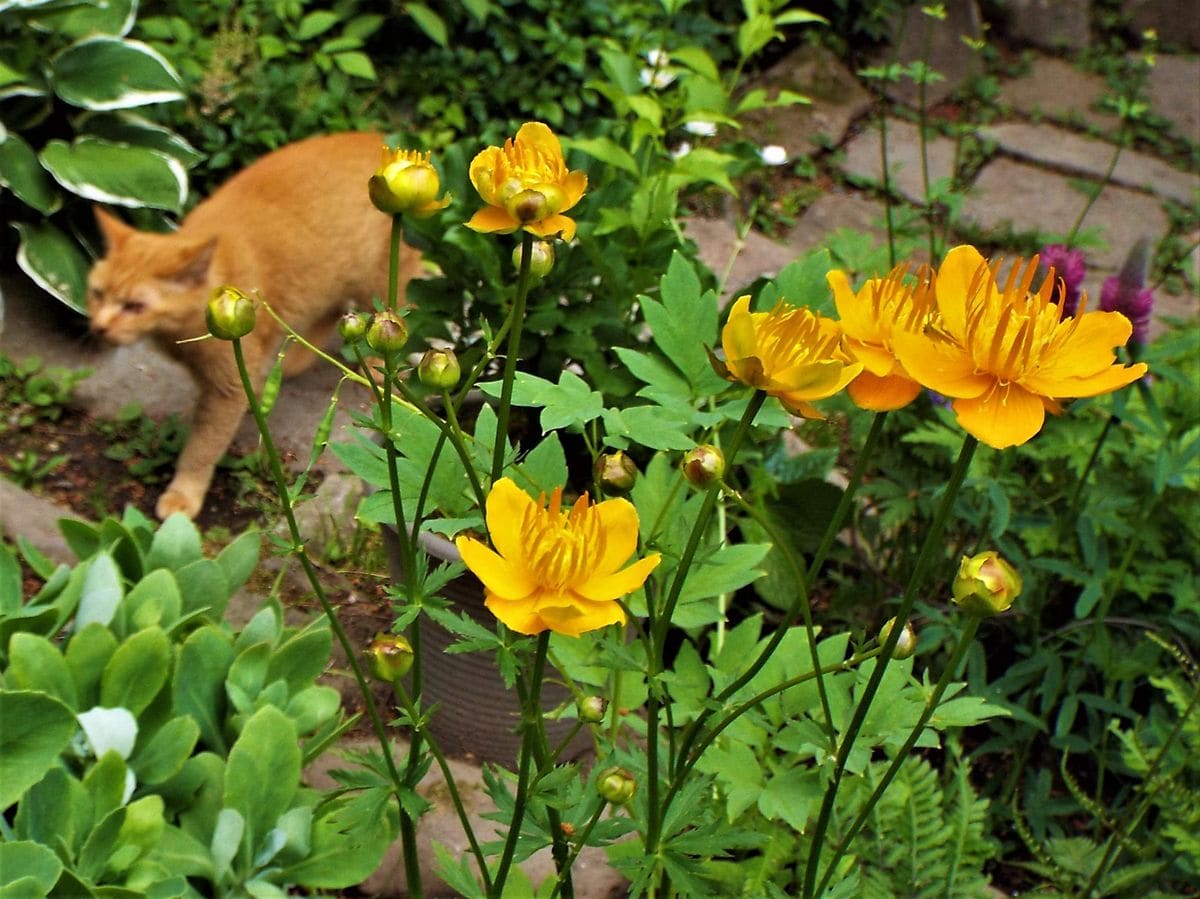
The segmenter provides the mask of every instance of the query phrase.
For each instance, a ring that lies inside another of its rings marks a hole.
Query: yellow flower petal
[[[501,206],[489,206],[478,210],[466,224],[470,229],[484,233],[510,233],[520,228],[520,223],[514,218]]]
[[[888,411],[898,409],[910,403],[920,393],[921,384],[903,375],[897,374],[878,376],[868,371],[862,371],[848,386],[847,390],[854,403],[860,408],[872,411]]]
[[[456,541],[456,546],[465,564],[479,579],[490,593],[507,600],[517,600],[528,596],[536,590],[537,586],[536,580],[521,566],[505,559],[478,541],[468,537],[459,537]]]
[[[994,377],[979,372],[970,356],[963,347],[947,340],[932,338],[923,334],[901,333],[893,336],[893,342],[897,357],[907,373],[921,385],[949,397],[972,397],[982,395],[995,381]]]
[[[600,519],[601,530],[606,535],[602,553],[598,554],[593,563],[593,571],[595,576],[605,576],[617,571],[635,552],[637,545],[639,521],[635,507],[630,502],[611,499],[595,505],[594,512]]]
[[[575,586],[575,592],[587,599],[595,601],[612,600],[633,592],[642,586],[650,574],[657,566],[661,560],[660,554],[653,554],[638,561],[621,571],[605,576],[595,576],[582,583]]]
[[[561,214],[555,214],[536,222],[531,223],[525,226],[524,230],[542,239],[558,238],[565,241],[573,240],[576,232],[576,224],[574,220]]]
[[[972,286],[978,284],[981,269],[987,262],[973,246],[961,245],[949,250],[938,269],[935,287],[938,308],[946,332],[961,340],[965,331],[967,306]]]
[[[489,593],[485,599],[485,607],[509,629],[522,634],[535,635],[547,629],[536,610],[536,600],[532,598],[514,601],[503,599]]]
[[[521,524],[536,506],[535,501],[510,478],[501,478],[495,482],[486,502],[486,523],[495,549],[505,559],[516,560],[522,557],[522,545],[520,540]]]
[[[558,633],[576,637],[584,633],[613,624],[625,624],[626,615],[619,605],[613,602],[585,602],[577,600],[562,604],[558,598],[546,598],[539,603],[539,616],[544,626]]]
[[[1044,422],[1045,410],[1040,398],[1015,384],[998,386],[979,397],[955,400],[952,405],[959,424],[968,432],[984,443],[997,449],[1023,444],[1037,434]]]

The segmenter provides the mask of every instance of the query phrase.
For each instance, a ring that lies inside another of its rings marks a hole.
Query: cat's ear
[[[136,230],[98,206],[94,206],[93,209],[96,221],[99,227],[107,248],[112,249],[124,242]]]
[[[217,237],[203,241],[193,241],[179,247],[173,265],[166,278],[184,288],[191,288],[203,286],[208,282],[208,276],[217,245]]]

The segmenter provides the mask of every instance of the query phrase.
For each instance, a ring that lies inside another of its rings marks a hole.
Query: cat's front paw
[[[160,496],[157,502],[155,511],[158,518],[163,521],[175,512],[182,512],[190,519],[194,519],[198,515],[203,503],[203,496],[192,496],[177,488],[170,488]]]

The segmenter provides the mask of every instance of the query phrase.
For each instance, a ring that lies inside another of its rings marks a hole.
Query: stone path
[[[1112,159],[1116,119],[1098,105],[1107,90],[1105,81],[1056,57],[1036,57],[1027,74],[1000,84],[1006,118],[980,131],[989,153],[962,191],[961,221],[972,229],[995,233],[1066,234],[1087,200],[1079,187],[1102,174]],[[857,79],[825,51],[806,47],[778,63],[764,79],[772,89],[787,88],[811,95],[814,102],[753,120],[746,132],[762,143],[782,144],[794,156],[816,153],[846,181],[808,207],[782,242],[752,232],[740,240],[732,221],[688,220],[684,227],[699,245],[701,259],[719,273],[728,272],[723,288],[727,296],[760,276],[770,275],[841,228],[872,232],[883,241],[879,127],[864,121],[871,97]],[[135,398],[151,416],[188,408],[192,394],[182,371],[143,346],[98,352],[83,341],[79,326],[17,275],[0,273],[0,289],[6,301],[0,351],[14,359],[39,354],[50,364],[93,368],[95,373],[78,388],[87,406],[109,416]],[[1199,176],[1146,153],[1125,151],[1084,224],[1107,243],[1090,250],[1089,295],[1098,296],[1101,280],[1116,269],[1137,238],[1165,239],[1170,227],[1167,203],[1196,209]],[[1169,123],[1174,135],[1200,144],[1200,57],[1161,57],[1149,80],[1151,108]],[[338,380],[330,370],[320,367],[287,384],[273,418],[283,448],[306,460],[308,442]],[[64,511],[0,479],[0,529],[9,538],[22,535],[52,558],[70,558],[53,523]],[[889,167],[895,192],[913,204],[924,203],[919,128],[900,117],[888,122]],[[1200,251],[1193,250],[1182,265],[1191,278],[1192,292],[1179,297],[1157,292],[1159,314],[1193,318],[1199,311]],[[956,38],[937,43],[935,57],[951,76],[930,97],[940,101],[976,67]],[[926,149],[930,182],[951,178],[956,157],[952,140],[933,134]],[[619,879],[596,861],[580,881],[578,896],[620,895]],[[345,519],[346,480],[330,477],[324,505],[310,511],[315,520]],[[426,830],[455,845],[454,821],[444,806],[426,823]],[[377,895],[403,895],[392,869],[385,869],[371,883]],[[237,441],[253,446],[254,431],[247,421]],[[1184,246],[1195,243],[1200,234],[1175,234]],[[897,98],[911,102],[912,93],[899,89]],[[436,779],[427,786],[431,796],[439,795]],[[917,37],[910,27],[902,51]],[[968,18],[961,27],[968,31],[979,24]],[[351,407],[363,398],[347,398]]]

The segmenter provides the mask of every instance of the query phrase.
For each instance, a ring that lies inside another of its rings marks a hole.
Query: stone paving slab
[[[841,143],[851,123],[867,111],[872,99],[850,70],[828,50],[814,46],[804,46],[782,58],[752,84],[750,88],[764,88],[773,100],[783,88],[809,97],[812,103],[754,111],[745,115],[742,120],[746,136],[762,145],[774,144],[783,146],[792,158]]]
[[[1090,45],[1091,24],[1090,20],[1091,0],[1009,0],[1005,5],[1006,13],[1005,31],[1014,39],[1046,50],[1083,49]]]
[[[693,218],[683,220],[684,234],[697,242],[699,259],[721,278],[729,270],[722,284],[721,299],[728,300],[759,277],[771,277],[799,255],[792,246],[774,241],[753,230],[739,240],[736,227],[724,219]]]
[[[1151,109],[1155,114],[1171,121],[1178,136],[1200,145],[1200,56],[1183,56],[1159,55],[1147,76],[1146,90],[1150,101]],[[1193,0],[1193,30],[1200,34],[1200,11]]]
[[[925,86],[925,103],[927,107],[940,103],[961,87],[973,76],[982,72],[982,58],[964,42],[964,38],[979,39],[983,32],[982,20],[975,0],[956,0],[945,5],[946,18],[941,22],[922,13],[923,4],[911,4],[903,15],[896,17],[892,33],[899,40],[894,49],[883,49],[874,61],[874,65],[887,65],[894,62],[904,65],[926,60],[929,68],[940,77]],[[918,84],[908,78],[886,84],[885,90],[889,97],[912,107],[919,105],[920,93]]]
[[[1114,131],[1120,123],[1116,115],[1096,109],[1097,101],[1109,92],[1105,79],[1099,75],[1082,71],[1064,60],[1053,57],[1038,57],[1033,61],[1029,74],[1003,82],[999,99],[1001,104],[1027,116],[1042,117],[1064,122],[1084,125],[1101,130]]]
[[[1200,50],[1200,12],[1194,0],[1122,0],[1122,14],[1129,16],[1134,30],[1140,32],[1149,29],[1157,30],[1160,40],[1170,45],[1181,45]]]
[[[925,195],[921,157],[920,127],[904,120],[887,119],[887,134],[888,169],[892,188],[910,202],[924,205]],[[881,157],[881,133],[878,126],[873,126],[855,137],[847,144],[843,169],[847,175],[861,183],[881,186],[883,179],[883,167]],[[948,138],[930,131],[925,142],[930,186],[940,179],[950,178],[954,172],[955,144]]]
[[[981,136],[996,143],[1001,150],[1015,157],[1056,169],[1102,179],[1110,164],[1116,149],[1114,145],[1098,139],[1086,137],[1051,125],[1014,122],[991,126],[980,131]],[[1142,189],[1174,200],[1186,206],[1196,204],[1194,193],[1200,187],[1200,176],[1178,170],[1159,159],[1134,150],[1122,149],[1111,177],[1111,181],[1124,186]]]
[[[1065,236],[1086,203],[1085,194],[1072,188],[1068,177],[1004,157],[989,163],[980,173],[961,211],[963,220],[985,230],[999,229],[1009,226],[1020,232],[1037,232],[1044,235]],[[1099,270],[1116,271],[1131,246],[1141,237],[1147,236],[1156,241],[1168,233],[1169,220],[1157,201],[1144,193],[1109,184],[1102,192],[1084,222],[1084,229],[1099,227],[1108,247],[1087,250],[1089,259]]]

